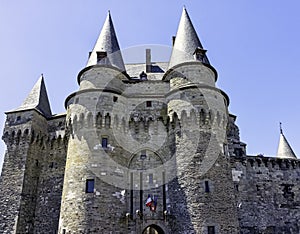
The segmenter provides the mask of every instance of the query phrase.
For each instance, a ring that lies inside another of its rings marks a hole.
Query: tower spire
[[[105,64],[113,66],[125,71],[125,68],[122,56],[117,38],[112,20],[111,15],[109,10],[105,21],[99,36],[94,47],[94,48],[90,54],[87,64],[87,66],[90,66],[98,64]]]
[[[297,159],[297,158],[291,147],[283,133],[282,127],[282,123],[280,121],[280,136],[278,148],[277,153],[277,157],[280,158],[288,158]]]
[[[36,83],[27,97],[24,101],[22,105],[16,109],[12,111],[20,111],[32,109],[36,109],[37,110],[47,117],[49,117],[52,115],[49,101],[46,88],[45,86],[43,74],[42,74]]]
[[[195,29],[193,25],[186,9],[184,5],[181,17],[176,36],[169,64],[169,68],[170,68],[178,64],[191,61],[195,61],[195,53],[199,52],[202,53],[202,57],[201,61],[204,63],[209,64],[209,61],[205,54],[206,50],[204,50],[202,45],[199,39]]]

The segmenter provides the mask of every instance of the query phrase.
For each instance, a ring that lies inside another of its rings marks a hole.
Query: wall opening
[[[146,227],[142,233],[143,234],[164,234],[164,233],[163,229],[156,225],[151,225],[147,227]]]

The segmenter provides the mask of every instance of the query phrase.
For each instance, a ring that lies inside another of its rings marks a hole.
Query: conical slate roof
[[[114,66],[122,70],[123,71],[125,71],[125,68],[122,56],[117,38],[110,13],[109,11],[102,29],[94,47],[93,51],[91,53],[86,66],[90,66],[98,64],[106,64]],[[107,56],[106,60],[99,61],[99,59],[97,59],[97,52],[106,52]]]
[[[280,136],[278,148],[277,155],[278,158],[288,158],[297,159],[297,158],[291,147],[283,133],[282,129],[280,129]]]
[[[38,80],[27,97],[24,101],[22,105],[16,109],[10,112],[17,111],[35,109],[42,113],[44,116],[48,117],[52,116],[51,110],[48,97],[47,92],[44,81],[43,74]]]
[[[196,49],[203,49],[203,47],[199,39],[195,29],[188,14],[186,9],[184,7],[183,10],[178,28],[174,45],[173,46],[172,52],[169,64],[169,68],[170,68],[178,64],[191,61],[195,61],[194,57],[194,53]],[[208,58],[204,55],[203,63],[209,64]]]

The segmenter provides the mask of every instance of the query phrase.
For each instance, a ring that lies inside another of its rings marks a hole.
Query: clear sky
[[[92,48],[103,24],[108,10],[110,10],[121,48],[125,49],[129,47],[145,44],[171,45],[171,38],[176,32],[183,6],[185,5],[211,62],[218,72],[219,76],[217,85],[229,95],[231,101],[229,110],[238,117],[237,122],[240,128],[241,140],[247,143],[247,153],[253,155],[261,153],[269,157],[276,154],[279,137],[279,121],[283,123],[284,133],[296,154],[300,157],[300,110],[299,106],[300,94],[299,90],[300,82],[300,0],[281,0],[193,0],[188,1],[160,0],[145,1],[137,0],[122,1],[118,0],[103,1],[95,0],[55,0],[49,1],[27,0],[25,1],[0,1],[0,62],[1,66],[0,127],[2,135],[5,118],[4,112],[19,107],[39,77],[43,72],[53,113],[64,113],[64,99],[72,92],[78,89],[76,78],[78,73],[86,64],[88,53]],[[0,143],[0,161],[2,161],[5,149],[4,142]]]

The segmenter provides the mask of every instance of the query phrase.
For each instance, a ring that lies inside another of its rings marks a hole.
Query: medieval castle
[[[65,102],[66,113],[52,115],[43,78],[39,79],[21,106],[6,113],[7,117],[2,138],[7,146],[0,183],[0,233],[38,233],[42,234],[95,233],[193,234],[272,233],[300,234],[300,163],[281,130],[277,157],[253,156],[246,155],[246,144],[240,141],[239,130],[235,123],[236,117],[228,112],[229,98],[224,92],[215,86],[217,72],[210,63],[205,50],[201,44],[186,9],[183,10],[176,37],[173,38],[172,54],[168,62],[151,62],[151,49],[146,49],[146,62],[139,64],[124,64],[111,17],[109,12],[94,49],[90,53],[87,65],[78,75],[79,90],[69,95]]]

